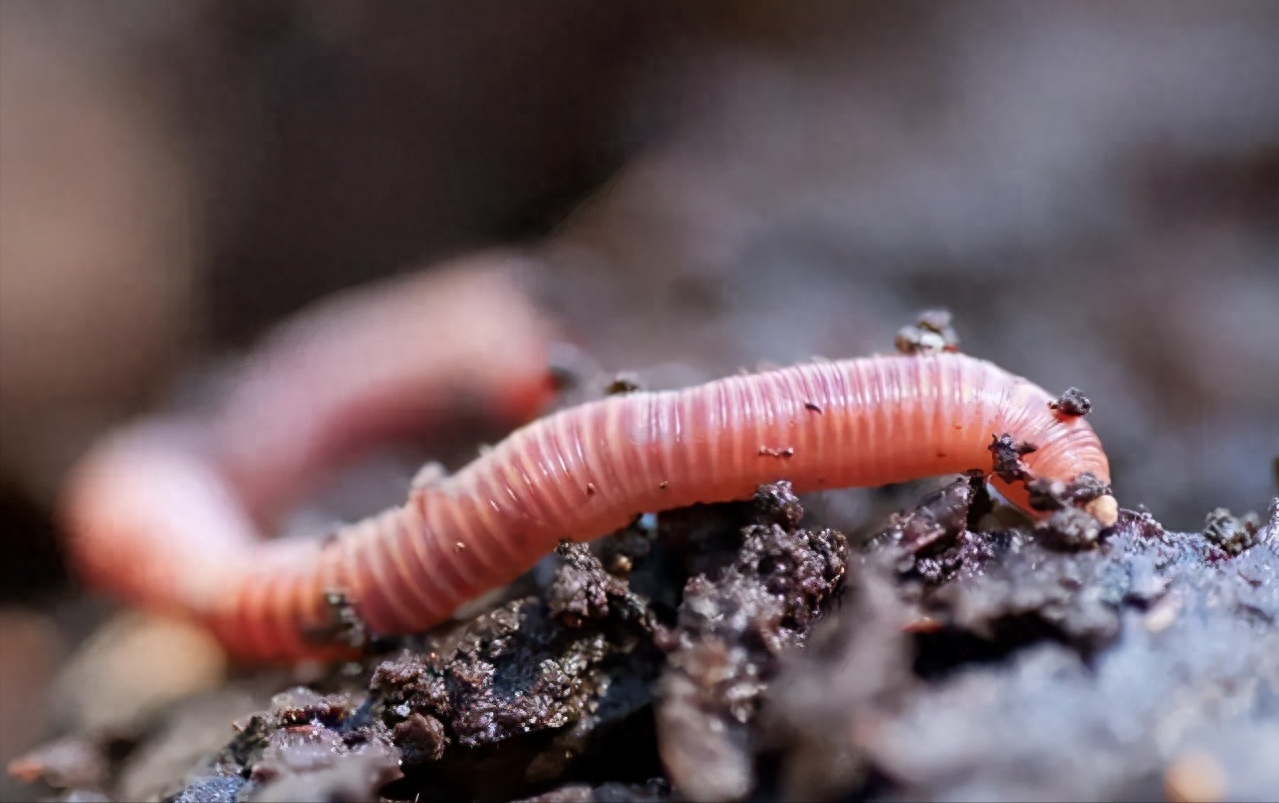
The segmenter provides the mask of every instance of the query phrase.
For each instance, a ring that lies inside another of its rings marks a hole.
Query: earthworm
[[[155,416],[108,435],[77,463],[66,481],[58,512],[73,569],[86,584],[136,604],[205,617],[217,597],[232,592],[227,584],[235,566],[279,558],[287,563],[293,550],[307,550],[294,539],[262,543],[258,533],[275,528],[279,516],[325,479],[330,470],[382,444],[399,442],[443,425],[458,409],[511,426],[528,420],[541,411],[554,394],[546,361],[551,329],[516,280],[530,267],[529,260],[516,253],[489,251],[341,294],[310,308],[273,332],[239,372],[227,399],[210,415]],[[233,636],[227,643],[236,652],[245,639]]]
[[[350,461],[371,446],[430,432],[458,411],[513,426],[540,413],[553,394],[546,359],[551,328],[518,281],[535,268],[531,260],[516,253],[492,250],[453,260],[422,273],[412,273],[339,294],[317,305],[273,331],[248,364],[209,429],[209,446],[256,518],[269,520],[281,514],[333,467]]]
[[[1007,434],[1038,449],[1024,454],[1025,467],[1039,479],[1070,481],[1087,472],[1108,484],[1109,466],[1098,439],[1084,419],[1052,411],[1046,391],[989,363],[956,353],[814,362],[747,376],[730,377],[688,389],[616,396],[561,411],[522,427],[454,475],[415,486],[405,504],[344,529],[326,541],[278,540],[253,548],[205,554],[198,585],[175,577],[169,585],[188,611],[203,620],[238,654],[265,659],[295,658],[316,652],[315,636],[332,628],[334,594],[355,608],[361,621],[375,634],[415,633],[447,619],[460,604],[516,578],[563,539],[587,541],[622,527],[640,513],[750,497],[760,484],[787,479],[798,493],[836,487],[879,485],[987,466],[992,436]],[[1028,495],[1021,482],[991,479],[1008,499],[1028,510]],[[1105,525],[1115,521],[1114,497],[1105,494],[1089,507]],[[247,532],[244,521],[227,522]]]

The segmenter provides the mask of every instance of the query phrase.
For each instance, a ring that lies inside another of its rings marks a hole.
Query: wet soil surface
[[[1169,533],[1147,512],[1122,510],[1118,524],[1079,539],[1071,522],[1030,526],[990,499],[978,477],[960,477],[875,533],[843,534],[812,521],[786,483],[761,487],[751,502],[699,507],[648,517],[592,545],[563,545],[482,614],[449,630],[391,645],[360,663],[327,669],[302,686],[259,673],[175,706],[130,734],[65,736],[10,768],[61,800],[158,799],[176,801],[384,800],[444,801],[1079,799],[1263,800],[1279,790],[1279,499],[1263,517],[1211,513],[1203,532]]]

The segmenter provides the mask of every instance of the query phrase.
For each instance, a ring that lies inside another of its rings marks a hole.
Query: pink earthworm
[[[555,394],[546,360],[552,329],[518,283],[530,260],[513,252],[487,251],[437,267],[340,294],[309,309],[272,333],[241,370],[226,400],[210,415],[154,416],[107,435],[83,457],[68,476],[58,510],[73,570],[87,585],[139,605],[206,618],[237,573],[232,567],[281,560],[286,567],[295,551],[307,551],[297,538],[263,543],[258,534],[276,527],[279,517],[337,467],[376,447],[437,430],[459,411],[511,427],[538,415]],[[230,637],[227,646],[240,653],[245,638]]]
[[[1038,478],[1068,482],[1088,472],[1108,484],[1110,468],[1097,436],[1083,419],[1053,410],[1046,391],[985,361],[955,353],[813,362],[753,375],[729,377],[689,389],[615,396],[564,410],[524,426],[453,475],[417,485],[404,505],[345,528],[329,540],[278,540],[250,548],[251,528],[243,519],[218,524],[244,533],[234,549],[203,553],[199,578],[170,577],[168,593],[216,632],[234,653],[257,659],[294,659],[321,651],[313,635],[332,631],[334,594],[351,606],[372,634],[420,632],[447,619],[462,603],[516,578],[563,539],[588,541],[624,526],[638,514],[750,497],[760,484],[786,479],[798,493],[838,487],[878,485],[989,466],[992,436],[1007,434],[1038,447],[1024,456],[1025,466]],[[155,560],[155,574],[193,566],[176,544]],[[1024,484],[993,477],[993,484],[1013,502],[1030,510]],[[1105,494],[1088,508],[1106,525],[1115,522],[1115,499]],[[170,511],[174,532],[183,528],[177,493]],[[147,593],[162,580],[154,577],[135,584]],[[163,459],[156,459],[152,470],[163,473]],[[157,458],[173,454],[160,445]]]

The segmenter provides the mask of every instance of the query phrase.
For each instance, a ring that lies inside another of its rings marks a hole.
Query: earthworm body
[[[1086,471],[1108,484],[1109,466],[1096,435],[1083,419],[1054,412],[1047,392],[980,359],[953,353],[815,362],[753,375],[728,377],[691,389],[618,395],[559,412],[526,425],[452,476],[417,484],[403,506],[348,526],[327,540],[290,538],[262,542],[245,504],[247,461],[220,456],[197,427],[149,423],[107,442],[85,460],[70,490],[66,517],[74,555],[89,581],[140,604],[177,610],[205,622],[237,656],[256,659],[285,659],[332,654],[314,635],[332,630],[332,595],[340,593],[374,634],[416,633],[448,618],[460,604],[516,578],[563,539],[586,541],[623,527],[639,513],[750,497],[759,484],[789,479],[797,492],[884,484],[989,466],[991,436],[1006,434],[1039,447],[1024,460],[1036,477],[1069,482]],[[994,478],[994,485],[1013,502],[1028,508],[1026,488]],[[313,434],[298,438],[306,447],[277,446],[297,464],[299,455],[314,460]],[[1114,499],[1106,495],[1098,518],[1113,524]],[[500,372],[480,381],[477,389],[498,393]],[[540,340],[532,323],[514,339]],[[515,374],[532,387],[531,361]],[[457,378],[447,370],[429,380]]]

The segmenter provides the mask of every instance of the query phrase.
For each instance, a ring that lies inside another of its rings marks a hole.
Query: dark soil
[[[1117,526],[1067,539],[1060,523],[1030,528],[989,498],[977,477],[961,477],[852,551],[844,535],[810,522],[786,483],[761,487],[753,502],[692,508],[647,519],[589,546],[565,544],[514,588],[530,590],[445,633],[416,639],[273,697],[266,708],[238,722],[211,758],[144,780],[137,773],[164,740],[187,740],[192,728],[155,728],[130,743],[69,738],[32,755],[14,769],[59,789],[64,800],[116,799],[131,793],[171,800],[447,800],[1116,799],[1273,799],[1279,784],[1279,565],[1279,499],[1263,521],[1215,510],[1202,533],[1169,533],[1146,512],[1124,510]],[[227,710],[204,706],[206,723]],[[165,719],[182,721],[184,705]]]

